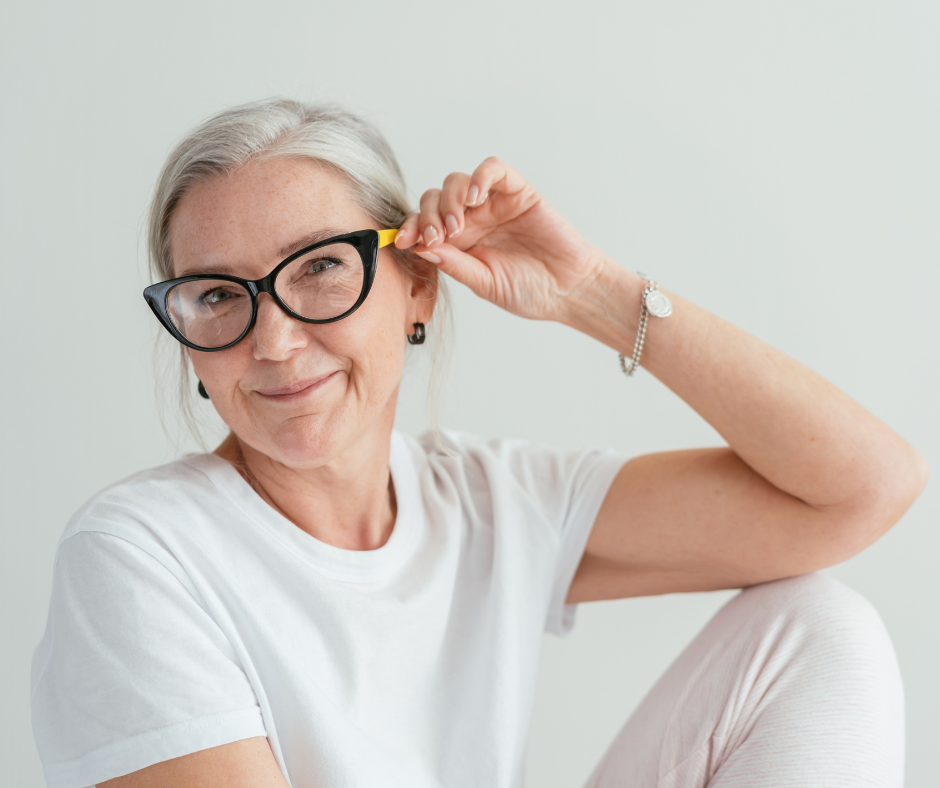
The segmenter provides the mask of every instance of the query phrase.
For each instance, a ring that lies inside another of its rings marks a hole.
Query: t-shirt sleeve
[[[523,495],[553,532],[556,545],[545,631],[560,636],[566,635],[574,624],[576,605],[565,604],[566,598],[598,513],[613,480],[629,457],[614,451],[591,448],[579,450],[564,450],[534,442],[501,438],[487,444],[501,469],[507,472],[518,494]],[[496,487],[491,478],[491,491]]]
[[[141,547],[119,537],[101,532],[80,531],[61,542],[55,566],[50,610],[45,634],[34,656],[32,675],[32,718],[34,734],[49,788],[83,788],[170,759],[237,740],[266,734],[257,699],[228,639],[179,576]]]
[[[530,476],[529,483],[544,502],[545,511],[557,528],[558,548],[545,627],[546,631],[558,636],[566,636],[574,624],[577,605],[565,603],[570,587],[579,565],[598,513],[613,481],[627,458],[614,452],[594,449],[572,452],[560,451],[532,444],[528,451],[526,475]]]
[[[577,605],[565,603],[569,590],[582,558],[599,511],[614,479],[626,461],[626,457],[611,451],[588,450],[568,457],[570,471],[567,504],[559,509],[565,513],[560,525],[558,556],[545,628],[547,632],[560,636],[566,635],[574,625]]]

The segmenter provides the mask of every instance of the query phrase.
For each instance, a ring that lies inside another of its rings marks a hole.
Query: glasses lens
[[[167,310],[174,325],[187,340],[200,347],[207,348],[218,348],[233,342],[244,332],[251,318],[251,300],[249,292],[239,284],[221,279],[206,279],[186,282],[176,286],[169,291],[167,298]]]
[[[363,289],[364,271],[362,260],[356,248],[346,243],[336,243],[315,249],[293,261],[278,274],[276,282],[277,293],[290,309],[300,316],[311,319],[326,320],[342,315],[355,305]]]

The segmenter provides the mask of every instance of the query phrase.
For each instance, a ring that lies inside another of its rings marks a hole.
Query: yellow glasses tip
[[[379,247],[381,248],[389,245],[393,243],[398,233],[398,229],[387,229],[378,231],[379,235]]]

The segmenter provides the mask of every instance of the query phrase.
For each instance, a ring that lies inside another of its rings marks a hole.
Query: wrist
[[[644,280],[645,286],[641,298],[641,306],[636,339],[629,364],[623,354],[619,355],[621,368],[625,375],[631,377],[639,366],[645,341],[650,316],[660,319],[668,317],[672,314],[672,306],[671,301],[667,295],[658,289],[657,283],[651,280],[644,274],[636,272]]]
[[[625,268],[610,258],[603,255],[596,268],[596,273],[576,292],[572,292],[568,300],[565,318],[561,322],[598,340],[620,353],[628,356],[632,353],[637,332],[643,291],[647,284],[641,277]]]

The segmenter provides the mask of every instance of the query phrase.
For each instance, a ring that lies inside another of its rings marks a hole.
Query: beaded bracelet
[[[647,278],[644,273],[636,272],[647,284],[642,294],[641,301],[641,308],[635,344],[631,360],[628,367],[624,356],[620,353],[619,357],[621,368],[625,375],[632,376],[638,367],[645,339],[649,314],[659,318],[666,318],[672,314],[672,304],[668,296],[657,289],[657,283]]]

